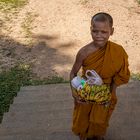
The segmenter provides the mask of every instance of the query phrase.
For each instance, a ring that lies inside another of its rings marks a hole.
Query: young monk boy
[[[70,76],[70,80],[71,80],[76,76],[81,67],[82,69],[82,76],[84,76],[87,69],[88,70],[94,70],[99,74],[102,79],[104,83],[110,86],[111,98],[111,100],[108,108],[106,108],[104,104],[92,103],[84,103],[80,101],[75,97],[74,98],[75,103],[73,115],[73,122],[72,131],[77,135],[78,135],[80,140],[103,140],[108,126],[109,119],[114,109],[116,102],[117,104],[116,89],[117,87],[128,82],[130,75],[130,73],[128,67],[128,57],[125,51],[122,46],[110,41],[109,42],[109,37],[113,34],[114,30],[113,25],[113,20],[111,16],[109,14],[100,12],[102,13],[98,13],[92,17],[90,31],[91,29],[91,34],[93,41],[81,48],[77,54],[76,59],[71,71]]]

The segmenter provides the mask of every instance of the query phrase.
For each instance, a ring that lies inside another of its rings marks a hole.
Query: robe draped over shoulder
[[[103,80],[105,84],[110,84],[112,81],[113,80],[117,86],[127,83],[129,79],[130,75],[130,73],[128,67],[128,56],[122,46],[119,45],[110,41],[109,40],[106,46],[107,47],[102,48],[97,51],[90,54],[89,55],[83,62],[83,66],[82,71],[83,77],[85,74],[86,70],[91,69],[89,70],[93,69],[100,75]]]
[[[87,70],[94,70],[99,74],[102,79],[104,83],[109,85],[113,82],[118,86],[127,83],[129,79],[130,75],[130,73],[128,67],[128,58],[127,54],[123,48],[123,47],[117,44],[110,41],[108,41],[106,46],[94,52],[92,52],[88,55],[86,59],[83,60],[82,69],[82,75],[85,76],[86,69]],[[86,137],[90,137],[100,135],[105,135],[108,124],[109,119],[110,117],[109,113],[109,109],[105,109],[104,105],[92,104],[78,104],[74,107],[73,120],[73,125],[72,129],[73,131],[76,135],[80,135]],[[114,108],[117,101],[117,99],[114,93],[112,93],[112,102],[114,102],[113,106],[111,108],[115,109]]]

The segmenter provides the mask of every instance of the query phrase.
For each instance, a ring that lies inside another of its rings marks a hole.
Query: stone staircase
[[[3,121],[0,125],[0,140],[59,140],[78,140],[78,137],[73,135],[71,131],[72,116],[73,102],[70,89],[69,84],[54,84],[56,85],[34,86],[22,87],[18,95],[14,100],[14,103],[10,107],[9,113],[5,113]],[[108,140],[140,140],[140,109],[140,82],[136,82],[132,81],[127,85],[123,86],[118,89],[118,96],[119,100],[115,111],[111,119],[110,124],[106,138]]]
[[[55,85],[35,86],[24,87],[20,89],[22,90],[18,93],[18,96],[14,99],[14,103],[11,105],[9,113],[5,113],[3,121],[1,125],[0,126],[0,140],[54,140],[60,138],[58,139],[65,140],[71,140],[71,139],[75,140],[78,138],[73,135],[71,131],[72,113],[73,103],[70,91],[69,84],[59,84]]]

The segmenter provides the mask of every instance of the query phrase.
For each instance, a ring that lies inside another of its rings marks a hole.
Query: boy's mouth
[[[94,40],[98,42],[103,42],[105,40]]]

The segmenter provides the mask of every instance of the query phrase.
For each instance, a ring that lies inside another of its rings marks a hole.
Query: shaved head
[[[108,22],[110,27],[114,26],[113,25],[113,18],[111,17],[112,16],[107,13],[101,12],[96,14],[92,17],[91,22],[92,25],[94,21],[103,22]]]

